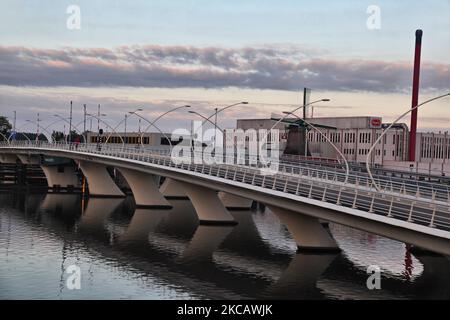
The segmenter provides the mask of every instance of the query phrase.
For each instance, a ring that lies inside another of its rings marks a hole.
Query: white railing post
[[[371,201],[370,207],[368,212],[371,213],[375,212],[373,210],[373,209],[375,197],[375,193],[373,193]]]
[[[336,203],[337,205],[341,205],[340,201],[341,197],[342,190],[342,186],[340,186],[338,195]]]
[[[355,209],[357,208],[356,204],[358,195],[358,189],[356,189],[355,196],[353,201],[352,208]]]
[[[394,200],[394,196],[392,196],[391,199],[388,211],[387,217],[393,217],[392,215],[392,211]]]
[[[326,197],[327,185],[325,185],[323,193],[322,200],[324,203],[326,201]]]

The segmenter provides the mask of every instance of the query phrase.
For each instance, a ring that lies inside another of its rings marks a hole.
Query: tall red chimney
[[[419,29],[420,30],[416,30],[415,37],[415,49],[414,68],[413,77],[412,100],[412,109],[418,105],[419,83],[420,71],[421,47],[423,31]],[[409,161],[415,161],[416,145],[417,119],[418,109],[414,109],[411,113],[410,133],[409,140]]]

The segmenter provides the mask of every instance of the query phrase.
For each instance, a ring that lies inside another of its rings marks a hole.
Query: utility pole
[[[100,144],[100,104],[98,104],[97,121],[97,143]]]
[[[86,127],[86,112],[87,114],[86,104],[83,105],[84,115],[84,123],[83,128],[84,142],[86,143],[87,138]]]
[[[216,148],[217,131],[217,117],[218,109],[216,106],[215,111],[215,118],[214,125],[215,129],[214,127],[215,132],[213,133],[215,133],[214,138],[214,153]]]
[[[37,125],[37,129],[36,133],[37,131],[36,140],[37,142],[39,139],[39,133],[40,135],[39,131],[39,127],[40,127],[39,123],[40,119],[39,117],[39,113],[37,113],[37,122],[36,120]]]
[[[69,123],[69,143],[71,142],[72,138],[71,134],[72,126],[72,101],[70,101],[70,108]]]
[[[138,140],[139,138],[138,142],[140,146],[141,142],[140,140],[141,138],[141,118],[139,118],[138,123],[138,133],[139,131],[138,138],[139,136]]]
[[[127,120],[128,114],[125,114],[124,127],[124,140],[125,144],[128,143],[127,138]]]
[[[16,134],[16,111],[14,111],[13,126],[13,133],[14,131],[13,139],[15,140],[17,132]]]
[[[303,96],[303,119],[306,120],[307,116],[307,112],[306,108],[309,103],[310,93],[311,93],[311,89],[305,87],[304,89]],[[304,151],[304,156],[308,156],[308,137],[307,126],[304,126],[304,135],[303,139]],[[299,140],[299,145],[300,143],[300,138]],[[305,125],[305,122],[302,124]]]

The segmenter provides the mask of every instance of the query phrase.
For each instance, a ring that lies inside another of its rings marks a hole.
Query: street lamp
[[[205,121],[211,123],[211,124],[216,126],[218,130],[219,129],[222,133],[224,131],[219,127],[217,127],[217,123],[216,122],[212,122],[210,119],[196,111],[190,110],[189,109],[188,113],[194,114],[200,117]]]
[[[115,132],[119,126],[124,122],[124,140],[126,144],[127,142],[127,119],[129,116],[128,114],[132,115],[139,111],[143,111],[142,107],[137,109],[129,112],[125,114],[124,119],[121,120],[114,128]],[[112,132],[107,138],[105,142],[106,144],[109,140],[109,137],[110,139]]]
[[[305,123],[320,134],[326,141],[332,145],[332,146],[336,151],[342,158],[345,164],[346,168],[346,175],[344,183],[347,183],[348,179],[349,171],[349,167],[347,159],[345,157],[339,149],[340,148],[337,148],[335,144],[331,142],[331,140],[317,128],[313,125],[304,119],[302,119],[297,115],[295,113],[291,112],[284,111],[283,113],[287,115],[292,115],[294,116]],[[305,135],[307,133],[306,129],[305,131]]]
[[[29,120],[25,120],[25,121],[30,123],[35,124],[37,125],[37,129],[38,128],[44,129],[42,130],[45,131],[50,137],[52,141],[53,139],[52,140],[52,135],[47,129],[47,127],[43,127],[38,123],[40,122],[36,122],[28,119]],[[50,142],[50,141],[47,137],[48,142]]]
[[[243,101],[241,102],[235,103],[224,107],[220,109],[216,108],[214,109],[215,111],[213,114],[206,118],[204,118],[204,121],[203,121],[201,126],[194,132],[194,136],[200,128],[208,122],[213,123],[209,120],[214,116],[215,116],[215,121],[213,124],[216,129],[217,123],[217,117],[218,113],[222,112],[230,108],[243,104],[248,104],[248,102],[247,101]]]
[[[298,110],[302,108],[304,108],[310,105],[312,105],[316,103],[323,102],[328,102],[331,100],[324,98],[326,99],[322,99],[311,102],[305,105],[302,105],[293,109],[294,110],[289,111],[290,113],[294,113]],[[269,130],[269,132],[273,129],[289,115],[287,113],[286,115],[279,119]]]
[[[100,143],[99,139],[100,129],[100,122],[104,123],[106,127],[107,126],[110,130],[111,129],[121,140],[124,147],[124,143],[125,144],[123,139],[116,131],[116,130],[105,121],[103,120],[98,116],[93,115],[88,113],[87,115],[92,117],[96,119],[97,119],[98,123],[97,134],[97,143]],[[106,116],[106,114],[98,114],[101,116]]]
[[[223,135],[223,130],[219,127],[217,126],[217,122],[218,121],[213,122],[207,117],[203,115],[196,111],[191,110],[187,111],[192,114],[194,114],[200,117],[206,122],[208,122],[215,126],[214,139],[214,150],[216,147],[216,137],[217,139],[216,132],[218,128],[222,133]],[[194,139],[194,134],[191,133],[192,136],[191,139]],[[215,119],[217,120],[217,118]],[[217,108],[216,109],[217,111]],[[197,133],[197,130],[196,131]]]
[[[169,110],[163,113],[157,117],[151,122],[142,116],[138,114],[135,111],[135,114],[145,121],[149,123],[149,124],[141,134],[141,145],[143,140],[143,136],[149,129],[149,128],[153,126],[167,139],[170,146],[170,149],[172,149],[172,144],[170,140],[165,133],[162,132],[155,124],[158,120],[162,118],[166,115],[173,112],[183,108],[189,108],[192,106],[188,105],[182,105],[184,106],[179,106]]]
[[[316,103],[323,102],[327,102],[331,100],[326,98],[324,99],[322,99],[311,102],[305,105],[302,105],[293,109],[294,110],[289,111],[290,113],[294,113],[298,110],[302,108],[306,108],[307,106],[312,105]],[[273,129],[289,115],[287,114],[286,114],[277,121],[267,132],[265,136],[261,141],[267,144],[267,140],[268,136]]]
[[[402,114],[386,128],[374,143],[369,150],[366,159],[366,168],[373,185],[374,185],[377,191],[381,192],[380,188],[376,183],[374,179],[371,171],[369,161],[370,163],[371,154],[377,145],[385,135],[392,127],[394,125],[405,116],[411,112],[424,105],[431,102],[445,97],[450,96],[450,92],[442,95],[430,99],[414,107],[409,109],[405,112]]]
[[[23,132],[21,133],[30,143],[31,141],[31,140],[27,134]],[[28,124],[28,122],[24,124],[23,124],[17,128],[18,131],[26,125]],[[8,142],[10,142],[11,138],[13,135],[13,133],[11,132],[8,138]]]
[[[71,124],[71,126],[73,126],[78,133],[83,137],[84,143],[86,143],[86,140],[84,136],[80,130],[79,131],[78,125]],[[54,114],[53,116],[58,118],[62,121],[63,121],[68,124],[70,124],[70,123],[67,119],[63,117],[58,114]],[[65,140],[67,143],[67,138]]]

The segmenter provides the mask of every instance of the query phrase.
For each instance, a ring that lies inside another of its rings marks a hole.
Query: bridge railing
[[[395,179],[391,177],[375,177],[376,184],[386,193],[397,193],[417,198],[423,198],[440,201],[449,202],[450,196],[449,186],[413,181],[406,179]],[[279,161],[276,164],[281,174],[288,174],[306,176],[313,178],[329,180],[336,182],[345,182],[359,186],[364,186],[368,188],[374,188],[372,183],[368,176],[354,173],[348,175],[344,172],[335,170],[328,168],[305,164],[288,164],[283,161]],[[154,147],[126,147],[110,145],[96,144],[84,144],[50,143],[39,141],[13,141],[9,144],[2,143],[6,146],[33,146],[40,145],[57,146],[57,148],[70,149],[76,148],[80,150],[92,151],[99,150],[124,153],[129,154],[140,154],[144,153],[155,154],[162,156],[171,156],[171,152],[168,148]],[[259,158],[246,155],[244,156],[233,156],[223,155],[223,163],[235,164],[254,168],[258,168]],[[193,152],[202,157],[204,153],[193,150],[188,151]]]
[[[186,170],[199,173],[223,178],[264,188],[302,196],[347,207],[355,208],[372,213],[379,214],[446,230],[450,230],[449,202],[440,201],[435,196],[430,199],[425,199],[419,196],[414,197],[403,192],[379,192],[370,186],[351,182],[343,183],[342,176],[336,172],[293,166],[284,166],[281,172],[271,175],[262,174],[258,168],[244,165],[192,163],[175,163],[166,149],[151,149],[119,148],[111,146],[101,146],[94,144],[67,144],[20,141],[10,145],[0,145],[0,147],[17,147],[67,150],[85,153],[97,154],[119,158],[129,159]]]

